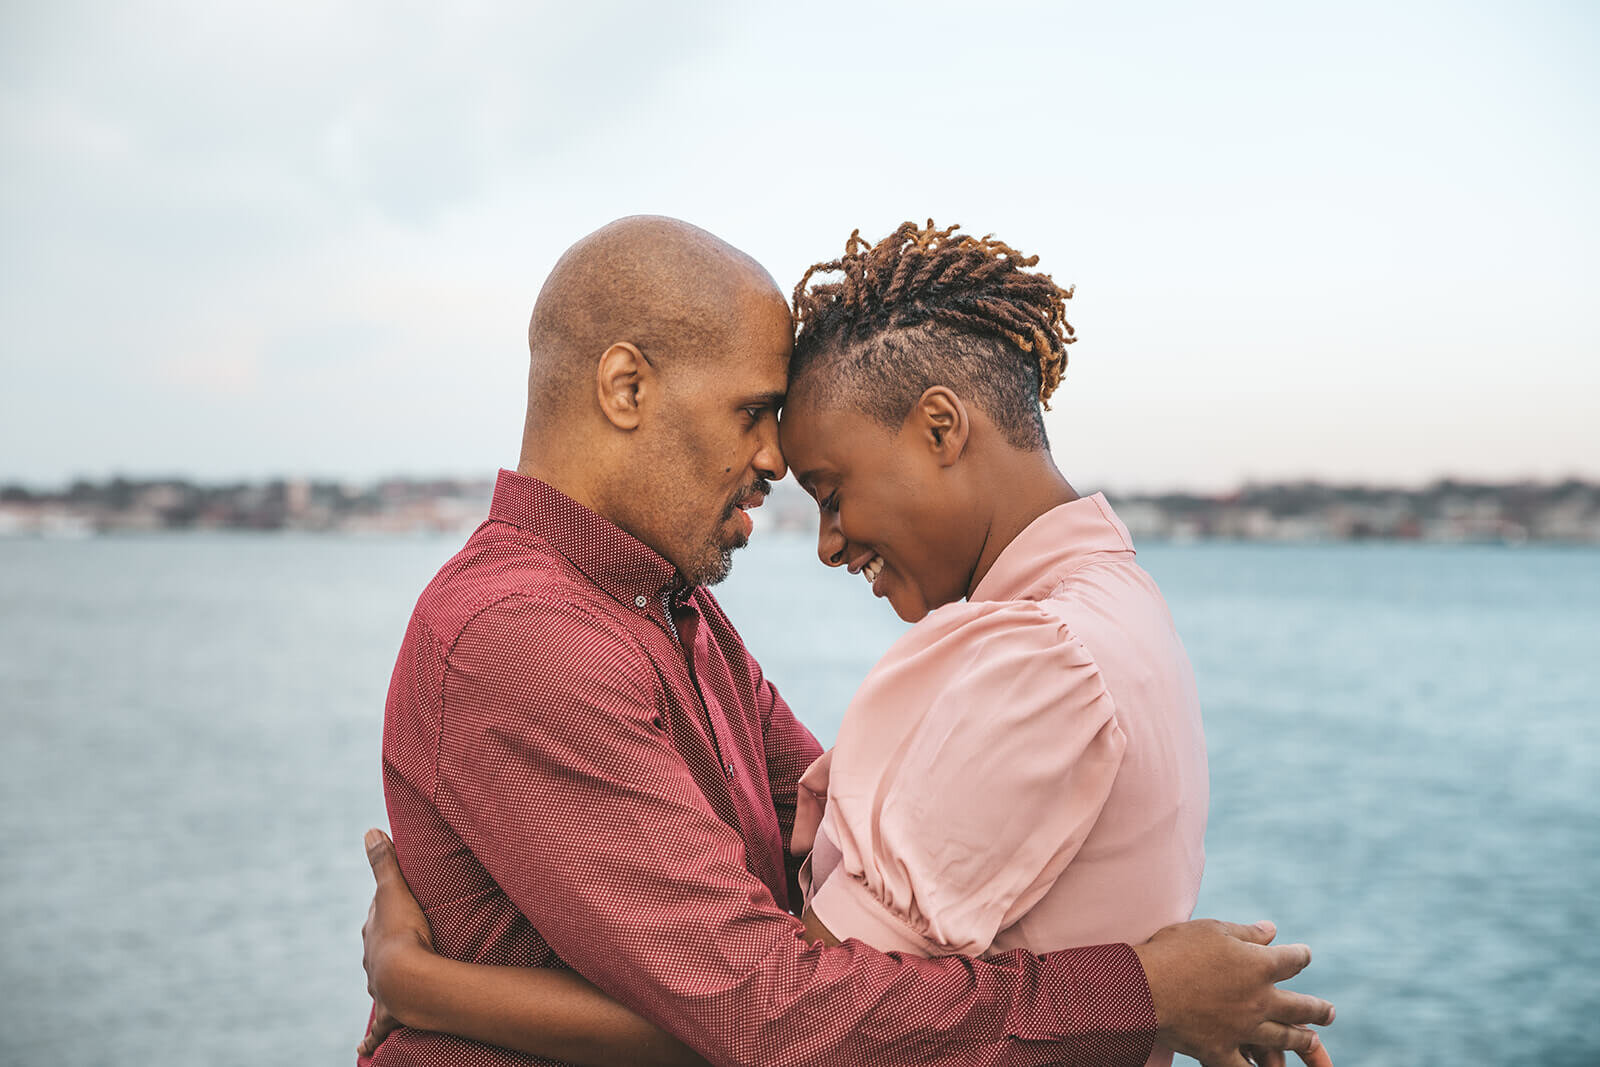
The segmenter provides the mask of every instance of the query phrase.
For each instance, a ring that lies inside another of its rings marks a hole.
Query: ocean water
[[[76,541],[0,541],[0,916],[0,1064],[348,1064],[367,1011],[358,936],[371,888],[359,836],[384,820],[378,759],[383,699],[394,654],[415,594],[456,546],[456,540],[199,535]],[[1546,548],[1198,545],[1145,547],[1140,558],[1163,586],[1197,670],[1211,755],[1213,803],[1200,915],[1277,921],[1285,938],[1311,942],[1317,959],[1296,986],[1332,998],[1341,1012],[1326,1040],[1341,1065],[1600,1063],[1591,1026],[1600,994],[1600,552]],[[858,679],[903,627],[858,579],[819,567],[807,539],[759,536],[719,594],[757,656],[804,720],[827,742]]]

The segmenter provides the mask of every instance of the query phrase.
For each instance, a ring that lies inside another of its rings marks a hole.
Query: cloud
[[[56,477],[109,466],[249,473],[301,466],[341,474],[446,464],[473,471],[512,457],[523,369],[523,326],[542,275],[569,241],[615,216],[649,210],[690,217],[757,255],[784,288],[859,225],[870,235],[927,214],[1005,236],[1080,290],[1072,313],[1081,333],[1070,378],[1118,433],[1175,398],[1233,424],[1268,423],[1250,389],[1295,393],[1365,381],[1422,406],[1440,381],[1478,381],[1449,430],[1494,418],[1496,385],[1513,353],[1517,379],[1566,390],[1596,387],[1597,321],[1583,309],[1594,287],[1597,100],[1592,21],[1544,9],[1441,14],[1356,4],[1333,14],[1165,5],[1139,16],[1101,5],[808,5],[803,11],[754,5],[343,3],[302,6],[188,3],[11,5],[0,38],[0,339],[0,476]],[[1154,479],[1172,442],[1145,426],[1152,447],[1113,438],[1112,480]],[[1394,404],[1368,437],[1439,462],[1473,453],[1471,442],[1415,443]],[[1300,410],[1306,442],[1333,440],[1349,414],[1333,405]],[[1261,461],[1239,442],[1206,453],[1220,481]]]

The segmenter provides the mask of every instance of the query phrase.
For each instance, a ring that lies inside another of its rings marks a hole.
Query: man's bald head
[[[741,327],[740,312],[754,302],[783,304],[783,297],[770,275],[754,259],[706,231],[674,218],[640,215],[616,220],[576,242],[559,260],[539,293],[529,326],[530,366],[528,419],[530,430],[536,422],[558,423],[586,410],[585,398],[593,392],[596,360],[612,345],[623,341],[635,346],[653,363],[664,365],[723,350],[730,335]]]
[[[714,582],[727,573],[733,549],[745,543],[752,525],[745,512],[785,470],[777,440],[777,412],[784,398],[793,333],[788,305],[768,273],[748,256],[703,230],[674,219],[638,216],[618,220],[582,239],[562,256],[541,290],[530,324],[529,400],[519,471],[542,479],[607,518],[670,561],[688,584]]]

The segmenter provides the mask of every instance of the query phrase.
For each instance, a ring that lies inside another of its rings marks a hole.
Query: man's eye
[[[828,496],[821,501],[820,506],[823,511],[836,511],[838,491],[834,490],[828,494]]]

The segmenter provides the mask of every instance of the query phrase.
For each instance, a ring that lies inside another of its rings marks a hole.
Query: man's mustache
[[[741,502],[753,496],[758,496],[762,501],[772,492],[772,485],[770,481],[764,478],[758,478],[752,483],[743,489],[731,499],[725,510],[723,518],[730,518]]]

